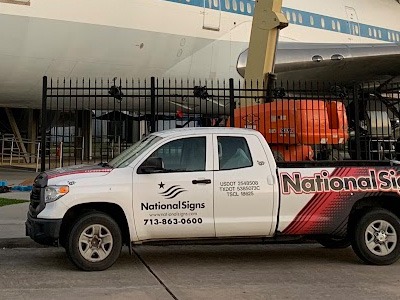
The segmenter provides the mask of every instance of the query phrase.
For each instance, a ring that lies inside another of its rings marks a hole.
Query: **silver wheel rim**
[[[98,224],[94,224],[85,228],[82,232],[79,238],[79,250],[81,255],[87,260],[91,262],[98,262],[103,260],[108,257],[112,250],[113,246],[113,238],[109,229],[102,225]]]
[[[374,254],[382,257],[387,255],[391,253],[395,248],[397,244],[397,234],[395,228],[388,222],[384,220],[375,220],[368,226],[365,232],[365,240],[367,248]]]

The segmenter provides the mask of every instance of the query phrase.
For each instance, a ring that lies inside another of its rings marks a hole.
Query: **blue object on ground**
[[[1,180],[0,181],[0,186],[7,186],[8,185],[7,181]]]
[[[17,191],[30,191],[32,190],[32,186],[14,186],[10,188],[12,189],[10,190]]]

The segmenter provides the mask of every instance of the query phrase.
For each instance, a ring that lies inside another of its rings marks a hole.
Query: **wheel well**
[[[128,245],[130,244],[130,238],[129,229],[126,217],[122,208],[118,204],[99,202],[93,203],[88,203],[77,205],[69,209],[63,218],[60,230],[60,244],[64,247],[66,243],[66,240],[69,234],[69,231],[78,217],[91,212],[102,212],[110,216],[116,221],[120,228],[122,236],[123,244]]]
[[[361,216],[375,208],[382,208],[387,210],[395,214],[400,219],[400,204],[398,195],[380,195],[380,196],[364,198],[357,201],[353,206],[349,216],[348,228],[348,232],[353,232],[356,222]]]

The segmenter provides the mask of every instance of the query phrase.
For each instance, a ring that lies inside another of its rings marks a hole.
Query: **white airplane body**
[[[216,79],[241,78],[237,70],[238,58],[248,46],[254,4],[253,0],[93,0],[0,0],[0,107],[15,107],[40,108],[42,76],[46,75],[53,78],[141,78],[158,77]],[[283,12],[288,17],[290,25],[280,33],[276,72],[284,79],[300,79],[299,74],[326,79],[321,74],[332,80],[343,79],[339,72],[329,72],[328,68],[337,68],[347,74],[353,62],[361,67],[344,79],[349,81],[369,79],[370,73],[385,79],[399,75],[400,71],[400,5],[397,0],[342,0],[329,3],[316,0],[283,0]],[[371,70],[364,70],[366,61]],[[338,54],[342,59],[333,59]],[[323,62],[315,61],[320,56]],[[333,74],[341,77],[336,79]]]

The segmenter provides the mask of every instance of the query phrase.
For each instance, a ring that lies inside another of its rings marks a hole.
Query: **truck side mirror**
[[[150,157],[145,161],[144,161],[140,167],[138,169],[138,173],[141,174],[159,173],[163,171],[164,171],[162,158],[158,157]]]

